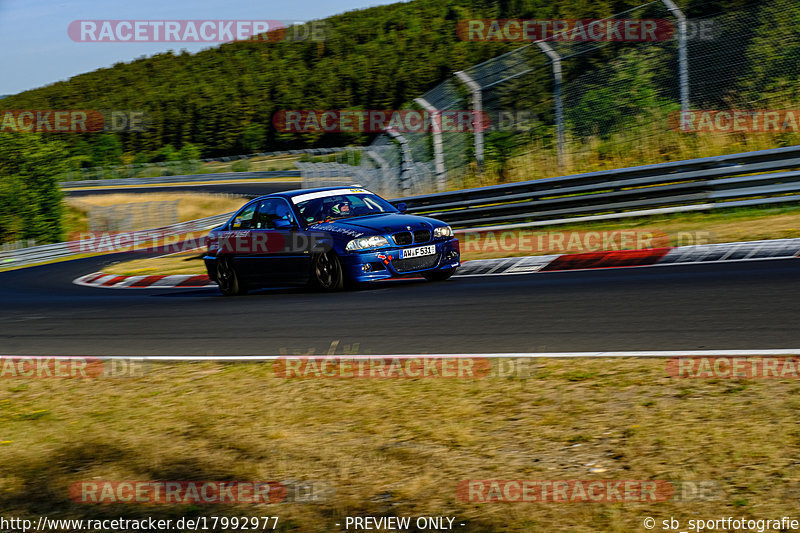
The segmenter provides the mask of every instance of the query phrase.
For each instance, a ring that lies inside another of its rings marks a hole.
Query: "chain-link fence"
[[[435,126],[425,131],[402,132],[388,131],[363,150],[381,157],[361,157],[356,169],[339,168],[341,181],[369,186],[387,195],[402,196],[580,172],[784,146],[800,142],[798,122],[792,111],[800,101],[800,6],[793,0],[754,2],[736,10],[697,19],[682,11],[670,0],[656,0],[599,21],[573,21],[564,29],[458,73],[406,106],[435,116],[453,110],[472,110],[474,126],[468,131]],[[309,165],[303,169],[306,187],[321,184],[310,176],[324,172],[323,165]],[[594,39],[591,33],[604,28],[606,38]]]
[[[154,201],[117,204],[106,206],[92,206],[88,211],[88,221],[89,231],[94,232],[111,231],[115,232],[124,231],[132,231],[162,227],[178,223],[178,208],[179,200],[168,200],[166,201]]]
[[[334,147],[330,148],[313,148],[267,152],[183,161],[167,161],[99,167],[91,167],[69,170],[59,177],[61,181],[74,181],[129,178],[143,178],[203,174],[225,172],[274,171],[293,169],[293,163],[298,158],[321,158],[342,153],[346,148]]]
[[[6,252],[13,251],[36,246],[36,239],[28,239],[26,240],[22,240],[6,243],[0,245],[0,252]]]

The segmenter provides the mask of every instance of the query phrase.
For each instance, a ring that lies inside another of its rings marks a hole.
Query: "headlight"
[[[346,251],[352,251],[370,249],[383,247],[389,245],[389,241],[383,236],[371,236],[354,239],[350,241],[346,246]]]
[[[449,237],[453,235],[452,230],[450,226],[443,226],[435,228],[433,234],[434,238]]]

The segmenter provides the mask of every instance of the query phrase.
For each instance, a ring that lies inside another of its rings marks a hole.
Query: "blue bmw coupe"
[[[216,282],[224,295],[244,294],[251,288],[275,285],[304,285],[325,291],[333,291],[384,279],[414,276],[434,281],[449,279],[460,265],[459,243],[448,225],[436,219],[404,213],[405,205],[398,202],[397,207],[361,187],[331,187],[327,188],[297,190],[267,195],[251,201],[234,214],[226,224],[211,230],[204,260],[209,277]]]

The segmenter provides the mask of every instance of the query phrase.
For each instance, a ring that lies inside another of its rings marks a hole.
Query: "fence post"
[[[394,129],[389,129],[385,131],[391,138],[397,141],[400,145],[402,157],[400,180],[400,186],[401,192],[404,196],[410,187],[410,175],[413,165],[413,158],[408,143],[407,139]]]
[[[672,0],[661,0],[667,8],[678,21],[678,51],[679,73],[680,97],[681,102],[682,120],[689,111],[690,104],[689,101],[689,73],[687,43],[687,20],[684,14]]]
[[[446,170],[444,160],[441,125],[441,113],[422,97],[415,98],[415,102],[431,115],[431,119],[433,139],[434,158],[437,177],[437,191],[444,191],[446,183]]]
[[[391,186],[388,182],[389,166],[386,160],[379,154],[373,150],[367,149],[364,150],[364,154],[374,160],[380,168],[381,182],[380,193],[385,195]],[[372,188],[371,184],[362,184],[371,189]]]
[[[463,71],[459,71],[454,74],[471,90],[473,99],[473,111],[476,117],[473,123],[474,131],[474,140],[475,156],[479,173],[483,173],[484,157],[484,145],[483,132],[484,128],[483,119],[482,92],[480,85],[475,82],[472,78]]]
[[[550,58],[553,66],[554,86],[554,100],[557,144],[557,155],[559,168],[563,169],[565,165],[564,162],[565,142],[563,100],[562,95],[562,76],[561,57],[545,41],[536,41],[537,46]]]

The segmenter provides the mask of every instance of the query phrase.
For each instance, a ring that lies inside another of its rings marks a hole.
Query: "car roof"
[[[340,186],[313,188],[305,188],[283,191],[264,195],[255,199],[258,200],[265,198],[274,197],[292,198],[292,197],[310,193],[333,190],[336,190],[352,188],[357,188],[361,189],[362,187],[358,185],[340,185]]]

